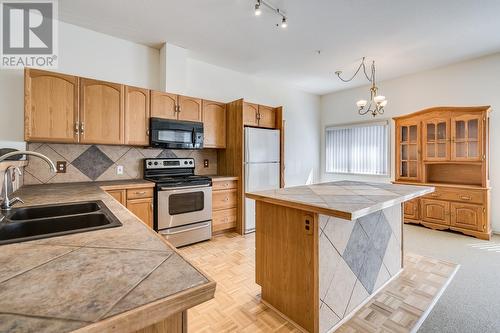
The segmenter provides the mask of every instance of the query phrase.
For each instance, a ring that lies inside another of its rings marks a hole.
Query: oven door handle
[[[210,187],[211,185],[209,184],[205,184],[207,185],[196,185],[192,186],[176,187],[160,187],[160,191],[172,191],[188,189],[193,189]]]
[[[196,230],[205,228],[211,225],[209,223],[205,223],[205,224],[191,228],[186,229],[178,231],[173,231],[159,232],[163,235],[173,235],[182,233]]]

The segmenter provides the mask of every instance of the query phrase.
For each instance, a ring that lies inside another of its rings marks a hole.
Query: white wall
[[[500,128],[500,116],[496,113],[500,112],[500,53],[493,55],[415,74],[379,83],[379,92],[387,97],[389,102],[384,117],[388,119],[394,116],[410,113],[427,107],[447,105],[465,106],[474,105],[491,105],[493,110],[491,117],[491,169],[490,173],[491,181],[492,222],[493,230],[500,232],[500,207],[494,204],[500,200],[500,136],[495,129]],[[371,116],[358,116],[354,102],[362,98],[366,100],[369,88],[365,86],[326,95],[321,97],[321,181],[327,181],[337,179],[348,179],[386,181],[394,179],[394,125],[391,120],[391,153],[392,157],[391,166],[391,177],[371,177],[338,175],[325,173],[324,127],[328,125],[357,122],[370,120]]]
[[[160,56],[158,50],[62,22],[59,22],[59,66],[55,71],[144,87],[158,89],[160,88],[159,62]],[[0,74],[0,147],[11,146],[19,149],[23,139],[23,121],[24,117],[23,90],[23,70],[5,70],[1,69]]]
[[[260,78],[212,65],[196,60],[188,58],[187,65],[186,94],[199,97],[227,102],[242,98],[250,102],[273,106],[283,106],[285,122],[285,180],[286,186],[300,185],[309,182],[319,182],[319,175],[320,117],[320,100],[319,96],[303,92],[293,87],[277,82]]]

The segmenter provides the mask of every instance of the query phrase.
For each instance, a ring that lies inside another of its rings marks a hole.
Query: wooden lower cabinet
[[[419,212],[419,204],[420,200],[418,199],[413,199],[415,200],[411,200],[404,203],[404,215],[405,219],[414,220],[418,220],[420,215]]]
[[[485,210],[482,206],[473,204],[451,203],[451,226],[461,228],[477,231],[484,232],[486,228],[485,223]]]
[[[452,230],[483,239],[490,239],[491,235],[487,205],[489,201],[489,189],[468,189],[436,186],[436,191],[420,198],[405,202],[404,207],[404,219],[405,223],[413,223],[420,224],[435,229],[441,230],[448,229]]]
[[[226,178],[220,179],[214,178],[212,181],[212,232],[217,233],[232,230],[237,227],[237,185],[238,187],[237,178]]]
[[[449,202],[431,199],[421,199],[421,217],[423,221],[445,225],[450,225],[450,204]]]
[[[153,229],[153,188],[137,188],[112,189],[105,191],[109,194],[129,210],[141,220],[145,224],[149,227]]]

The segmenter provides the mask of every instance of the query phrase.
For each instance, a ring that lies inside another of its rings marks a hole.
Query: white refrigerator
[[[245,168],[245,192],[251,192],[264,190],[277,189],[280,187],[280,131],[267,129],[245,127],[245,152],[244,156]],[[255,230],[255,200],[245,198],[245,233],[251,232]]]

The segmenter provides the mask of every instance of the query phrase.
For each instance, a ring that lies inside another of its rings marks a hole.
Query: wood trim
[[[425,114],[430,112],[443,111],[455,111],[474,112],[478,112],[491,111],[491,106],[487,105],[488,106],[470,106],[466,107],[460,106],[441,106],[428,108],[424,109],[411,113],[400,116],[393,117],[394,120],[404,119]]]

